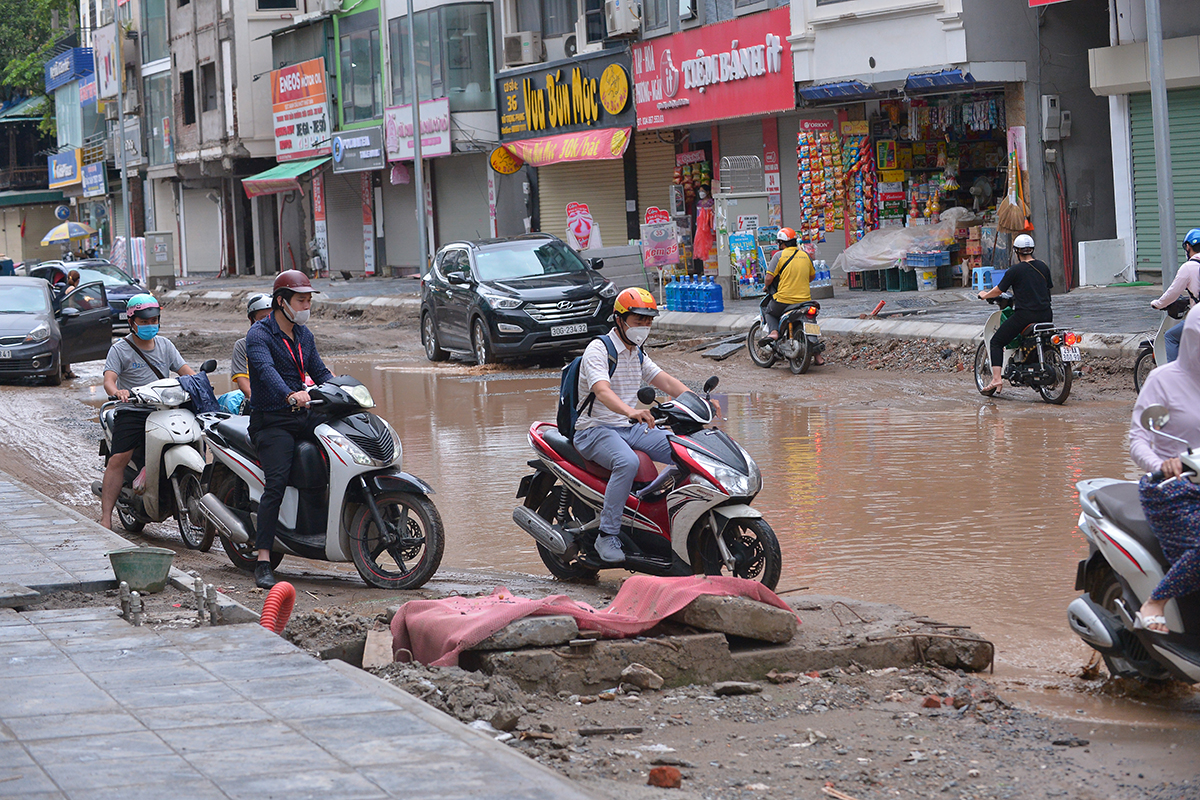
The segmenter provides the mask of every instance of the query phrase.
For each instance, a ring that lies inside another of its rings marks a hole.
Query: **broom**
[[[1009,152],[1008,183],[1008,193],[1000,202],[997,207],[997,215],[998,227],[1003,231],[1010,233],[1018,233],[1024,230],[1028,213],[1028,209],[1020,195],[1018,187],[1019,179],[1019,167],[1016,152]]]

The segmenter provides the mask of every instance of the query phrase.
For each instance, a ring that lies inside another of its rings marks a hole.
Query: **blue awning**
[[[973,86],[977,83],[970,73],[958,68],[953,68],[931,73],[910,74],[906,80],[904,90],[906,92],[917,92],[934,90],[946,88],[968,88]]]
[[[798,87],[797,92],[800,97],[808,101],[839,100],[843,99],[872,97],[877,95],[876,89],[869,84],[856,80],[849,80],[822,84]]]

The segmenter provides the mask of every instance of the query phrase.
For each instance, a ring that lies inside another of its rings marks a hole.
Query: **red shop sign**
[[[633,47],[635,93],[638,129],[661,129],[789,110],[795,107],[792,56],[786,38],[790,31],[790,10],[787,6],[655,39]]]

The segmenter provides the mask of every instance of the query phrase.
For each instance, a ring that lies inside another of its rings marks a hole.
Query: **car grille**
[[[0,373],[27,373],[32,372],[36,369],[33,364],[34,359],[10,359],[0,360]]]
[[[552,323],[593,316],[600,308],[600,298],[593,297],[572,301],[562,301],[530,302],[525,304],[524,309],[534,320],[544,323]]]
[[[346,433],[347,438],[362,449],[368,456],[378,462],[389,463],[394,457],[394,444],[391,436],[384,432],[382,436],[378,438],[351,433]]]
[[[25,343],[25,336],[19,335],[15,336],[10,336],[0,337],[0,347],[7,347],[18,346]]]

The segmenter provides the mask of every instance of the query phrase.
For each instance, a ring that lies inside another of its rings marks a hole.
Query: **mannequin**
[[[713,215],[714,203],[709,185],[703,184],[698,187],[695,207],[694,222],[692,264],[691,275],[703,275],[705,262],[714,240],[714,220]]]

